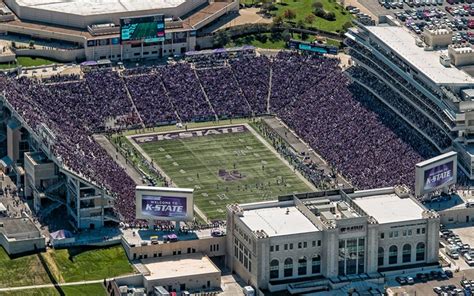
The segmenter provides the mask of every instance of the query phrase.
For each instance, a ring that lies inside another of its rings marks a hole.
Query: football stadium
[[[428,100],[432,95],[459,94],[451,102],[469,94],[469,80],[455,68],[450,68],[452,83],[438,85],[438,91],[423,89],[426,80],[410,74],[411,81],[402,80],[401,70],[390,70],[395,63],[378,52],[379,46],[397,46],[393,39],[405,37],[390,26],[367,26],[357,23],[347,34],[347,49],[355,62],[342,65],[341,56],[301,50],[262,51],[250,46],[238,48],[187,52],[179,59],[145,66],[120,64],[103,67],[93,63],[67,67],[66,73],[49,72],[41,76],[10,72],[0,74],[1,123],[0,128],[1,169],[15,188],[5,187],[5,194],[32,205],[1,223],[0,241],[10,255],[46,249],[121,244],[137,273],[131,276],[105,279],[104,284],[110,296],[122,293],[149,293],[220,290],[223,271],[235,273],[246,283],[266,295],[281,291],[297,294],[310,291],[348,289],[353,281],[369,282],[379,288],[397,271],[437,268],[446,258],[440,259],[440,223],[474,223],[474,207],[470,207],[470,193],[463,195],[455,190],[468,184],[470,163],[465,154],[470,146],[469,130],[471,106],[466,98],[457,105],[463,113],[455,116]],[[142,15],[138,21],[129,15],[121,25],[129,31],[120,38],[161,40],[161,18],[150,26]],[[433,205],[432,200],[449,202],[450,206]],[[376,57],[388,65],[380,69]]]

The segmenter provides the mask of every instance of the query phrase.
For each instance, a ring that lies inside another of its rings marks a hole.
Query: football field
[[[172,180],[175,186],[179,187],[194,188],[194,203],[211,219],[225,219],[225,205],[233,203],[242,203],[273,199],[280,195],[312,191],[308,184],[288,166],[267,146],[254,133],[247,124],[235,126],[205,128],[194,130],[134,136],[129,138],[132,143],[149,156]]]

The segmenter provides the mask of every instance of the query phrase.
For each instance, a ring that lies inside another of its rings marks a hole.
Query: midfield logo
[[[243,125],[238,126],[226,127],[211,129],[205,129],[188,131],[168,133],[162,134],[154,134],[150,135],[133,137],[133,139],[137,144],[141,144],[151,142],[161,141],[165,140],[182,139],[212,135],[217,135],[235,133],[241,133],[247,131],[247,128]]]

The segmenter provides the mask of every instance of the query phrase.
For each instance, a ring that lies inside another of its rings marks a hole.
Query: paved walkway
[[[56,286],[68,286],[81,285],[92,284],[103,283],[103,279],[99,279],[101,280],[95,280],[83,281],[66,283],[50,284],[37,285],[29,286],[9,287],[5,288],[0,288],[0,292],[13,291],[27,290],[32,289],[49,288],[53,288]]]

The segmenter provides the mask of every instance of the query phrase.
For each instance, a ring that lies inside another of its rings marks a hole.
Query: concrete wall
[[[445,225],[454,224],[462,224],[474,221],[474,208],[472,207],[468,208],[464,207],[459,207],[461,208],[455,208],[442,211],[439,212],[440,218],[441,219],[440,223]]]
[[[33,239],[21,240],[9,240],[3,235],[5,234],[0,233],[0,243],[4,248],[9,255],[14,255],[29,252],[35,251],[35,245],[38,250],[45,250],[45,238],[43,237]]]
[[[44,58],[51,59],[61,62],[67,62],[85,60],[85,50],[83,49],[59,50],[61,49],[17,49],[16,52],[17,56],[25,56],[40,57]]]
[[[122,243],[129,259],[131,260],[139,258],[139,256],[150,258],[159,257],[161,252],[161,257],[172,256],[175,251],[177,256],[179,250],[183,254],[192,253],[192,249],[194,249],[196,253],[203,253],[209,257],[222,256],[226,255],[226,236],[223,237],[215,237],[198,239],[194,240],[180,241],[172,243],[148,244],[150,245],[142,246],[138,245],[133,247],[128,244],[125,239],[122,239]],[[218,251],[211,251],[211,245],[219,245]],[[189,248],[190,252],[187,252]]]

